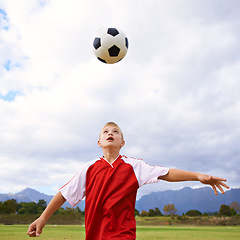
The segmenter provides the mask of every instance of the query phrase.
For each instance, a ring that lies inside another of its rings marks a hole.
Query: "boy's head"
[[[123,134],[120,128],[116,123],[112,122],[107,122],[104,126],[100,132],[99,136],[99,140],[103,129],[110,126],[110,127],[114,127],[118,129],[119,130],[121,134],[122,140],[124,140]]]
[[[117,147],[117,145],[120,145],[120,148],[124,146],[125,142],[124,139],[123,134],[120,128],[116,123],[112,122],[107,122],[101,130],[99,135],[99,139],[98,144],[100,147],[106,146],[112,146],[114,143]],[[106,144],[107,142],[107,145]]]

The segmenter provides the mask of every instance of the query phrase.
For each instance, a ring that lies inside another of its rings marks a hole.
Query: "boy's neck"
[[[119,151],[113,151],[115,152],[107,151],[103,151],[104,157],[110,164],[119,156]]]

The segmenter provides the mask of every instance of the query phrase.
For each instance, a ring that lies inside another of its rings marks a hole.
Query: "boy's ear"
[[[98,146],[101,147],[101,143],[99,139],[98,142]]]
[[[123,141],[122,139],[121,148],[124,147],[125,143],[124,139]]]

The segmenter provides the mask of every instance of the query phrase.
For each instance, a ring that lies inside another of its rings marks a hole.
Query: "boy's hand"
[[[228,186],[224,183],[222,182],[226,182],[226,179],[224,179],[219,177],[215,177],[210,175],[203,174],[199,174],[198,178],[201,183],[206,184],[210,184],[213,189],[216,196],[217,194],[217,187],[221,192],[223,194],[225,193],[222,187],[222,186],[228,189],[230,187]]]
[[[37,219],[30,225],[28,230],[27,233],[30,237],[39,237],[42,232],[43,227],[45,226],[46,222],[42,220],[39,218]]]

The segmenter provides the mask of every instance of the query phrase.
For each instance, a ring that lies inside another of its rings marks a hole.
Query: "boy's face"
[[[119,149],[119,150],[125,145],[125,141],[123,139],[121,130],[117,127],[113,126],[110,125],[105,127],[101,130],[99,138],[98,145],[103,148],[109,148],[107,147],[114,148],[112,147]]]

